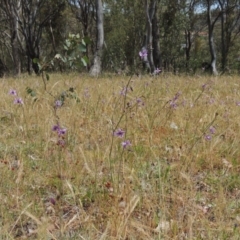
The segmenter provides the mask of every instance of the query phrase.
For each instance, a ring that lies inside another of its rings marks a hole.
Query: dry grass
[[[0,83],[1,90],[0,117],[1,136],[0,147],[0,239],[123,239],[133,240],[178,239],[239,239],[240,209],[240,161],[240,105],[240,88],[239,77],[190,77],[162,76],[155,78],[140,78],[110,77],[96,80],[77,75],[52,75],[45,92],[41,78],[2,79]],[[67,97],[64,105],[55,112],[53,107],[55,99],[48,92],[56,96],[73,86],[79,101],[72,97]],[[64,137],[64,146],[57,145],[59,138],[52,128],[57,122],[68,130]],[[24,105],[13,104],[14,97],[8,94],[10,89],[15,89],[24,101]],[[115,137],[112,132],[120,128],[126,132],[123,138]],[[36,91],[36,99],[25,92],[27,86]],[[121,143],[128,139],[132,144],[124,149]],[[126,95],[119,94],[126,85],[128,90]]]

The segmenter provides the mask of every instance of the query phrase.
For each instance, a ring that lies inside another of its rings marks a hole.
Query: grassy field
[[[240,76],[212,77],[208,76],[202,77],[163,75],[156,77],[130,77],[111,76],[93,80],[83,75],[51,75],[45,89],[41,77],[23,77],[19,79],[1,79],[0,84],[1,91],[0,116],[1,137],[0,142],[0,239],[65,239],[108,240],[207,239],[240,239]]]

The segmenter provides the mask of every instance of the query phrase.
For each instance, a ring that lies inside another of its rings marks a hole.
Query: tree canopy
[[[147,72],[154,74],[161,71],[177,73],[184,72],[191,74],[202,72],[202,63],[209,63],[211,73],[215,74],[232,72],[236,73],[240,71],[240,44],[238,40],[240,29],[240,0],[139,0],[133,1],[117,0],[76,0],[72,1],[66,0],[0,0],[0,59],[3,66],[2,70],[11,74],[18,75],[25,72],[38,74],[39,70],[35,59],[47,61],[53,59],[56,54],[65,55],[64,44],[71,34],[90,39],[87,44],[84,54],[89,60],[83,65],[77,68],[78,71],[96,71],[96,66],[92,68],[97,60],[101,66],[97,75],[102,71],[114,72],[120,74],[126,74],[133,71],[138,72]],[[63,69],[59,64],[55,64],[50,71],[57,71],[61,70],[72,71],[66,65]],[[100,20],[102,26],[98,25]]]

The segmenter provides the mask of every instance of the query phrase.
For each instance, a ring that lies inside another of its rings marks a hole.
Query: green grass
[[[240,105],[239,76],[201,77],[162,75],[156,78],[144,77],[140,78],[133,76],[130,80],[126,77],[114,76],[108,78],[92,79],[82,75],[65,75],[55,74],[50,76],[46,91],[40,77],[24,77],[17,79],[1,79],[0,128],[1,132],[0,145],[0,239],[138,239],[239,239],[240,221],[240,161]],[[53,106],[61,93],[73,87],[74,91],[65,98],[64,105],[55,111]],[[23,106],[14,104],[14,97],[8,94],[10,89],[15,89],[24,102]],[[62,139],[51,128],[57,123],[68,130]],[[125,131],[124,138],[113,136],[113,131],[120,128]],[[128,139],[132,145],[124,149],[121,143]],[[119,94],[126,85],[128,89],[126,96]],[[26,92],[27,87],[35,91],[35,97]],[[58,140],[65,140],[64,147],[58,144]],[[215,127],[215,134],[210,133],[210,126]],[[206,88],[201,86],[207,82]]]

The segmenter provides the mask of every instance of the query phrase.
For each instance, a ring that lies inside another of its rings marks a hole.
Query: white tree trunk
[[[143,57],[142,60],[144,64],[144,68],[145,68],[151,73],[153,73],[155,69],[155,67],[153,57],[153,28],[152,23],[153,19],[156,9],[156,0],[151,0],[149,4],[149,0],[145,0],[146,21],[146,26],[145,33],[142,50],[140,51],[147,50],[147,57]]]
[[[207,3],[207,13],[208,31],[208,36],[211,59],[211,66],[212,74],[214,75],[218,75],[218,73],[216,65],[216,52],[214,44],[214,40],[213,33],[214,26],[217,20],[217,18],[216,17],[214,21],[212,21],[211,10],[211,1],[208,0]]]
[[[102,0],[96,0],[96,8],[97,26],[97,41],[93,64],[91,68],[90,69],[90,76],[97,77],[98,77],[102,70],[102,56],[104,41],[104,37],[103,18],[103,13]]]

